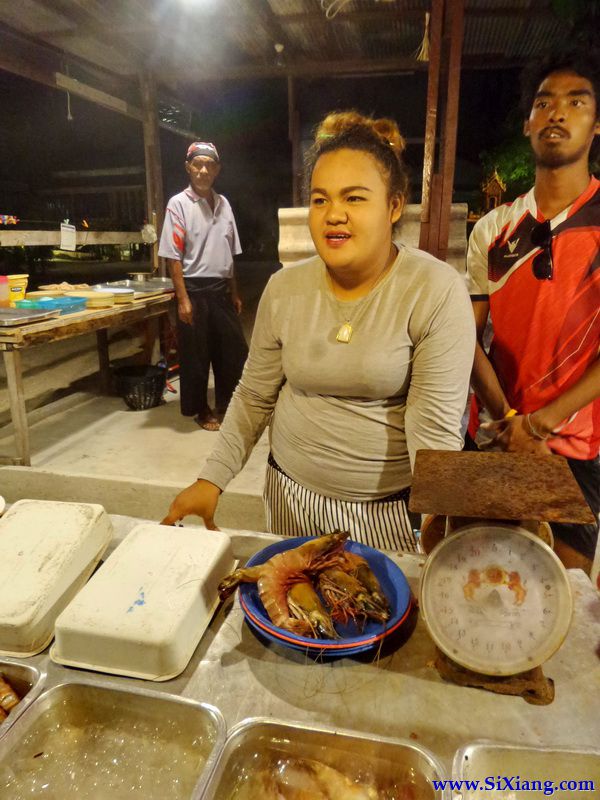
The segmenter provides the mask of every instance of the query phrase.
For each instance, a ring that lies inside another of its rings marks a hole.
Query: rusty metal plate
[[[541,456],[530,454],[495,452],[460,452],[429,450],[420,450],[416,456],[409,508],[413,512],[495,519],[526,519],[590,524],[595,522],[595,518],[573,476],[565,458],[558,456]]]

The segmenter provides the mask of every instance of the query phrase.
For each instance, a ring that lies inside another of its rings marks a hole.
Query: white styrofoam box
[[[159,681],[174,677],[185,669],[218,604],[218,582],[235,567],[229,536],[221,532],[177,528],[142,522],[131,531],[56,621],[54,646],[51,651],[51,658],[60,664]]]
[[[42,651],[51,642],[56,618],[89,577],[112,538],[112,524],[102,505],[39,500],[20,500],[12,505],[0,521],[0,655],[32,656]]]

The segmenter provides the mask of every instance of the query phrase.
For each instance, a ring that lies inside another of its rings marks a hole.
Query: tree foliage
[[[479,154],[485,175],[489,176],[495,168],[507,187],[505,199],[512,199],[530,188],[534,181],[535,175],[535,165],[528,139],[523,135],[521,115],[516,107],[510,113],[503,127],[503,134],[499,144]]]

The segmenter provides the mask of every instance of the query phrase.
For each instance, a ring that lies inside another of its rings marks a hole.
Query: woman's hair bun
[[[387,118],[376,119],[363,115],[355,110],[339,112],[332,112],[323,119],[316,130],[315,140],[317,145],[325,139],[336,137],[354,131],[360,131],[375,137],[388,146],[392,147],[398,158],[405,149],[405,141],[396,122]]]
[[[344,149],[348,149],[369,154],[378,162],[387,183],[390,196],[401,196],[405,201],[408,196],[409,188],[408,171],[401,157],[406,145],[396,122],[387,118],[375,118],[361,114],[355,110],[333,111],[325,117],[315,130],[315,140],[313,145],[307,152],[305,158],[305,170],[307,193],[313,171],[318,160],[322,156]]]

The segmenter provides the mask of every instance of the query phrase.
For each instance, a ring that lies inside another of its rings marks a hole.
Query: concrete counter
[[[220,607],[184,673],[165,683],[154,683],[66,668],[53,663],[46,652],[27,661],[48,671],[47,685],[92,676],[130,686],[138,685],[212,703],[222,711],[229,728],[246,717],[261,716],[308,723],[322,723],[385,736],[411,738],[431,750],[444,761],[450,775],[451,759],[458,748],[481,737],[517,745],[569,746],[573,748],[600,746],[600,715],[597,708],[600,695],[600,596],[583,572],[576,570],[569,571],[575,610],[572,626],[563,646],[544,667],[545,675],[555,680],[556,698],[549,706],[532,706],[521,698],[498,695],[476,689],[461,687],[442,681],[433,665],[435,648],[417,612],[412,613],[395,651],[321,662],[296,651],[259,640],[246,625],[237,598]],[[249,532],[230,531],[235,556],[243,561],[277,537]],[[403,570],[416,596],[424,557],[418,555],[388,554]],[[114,516],[115,546],[139,520]]]

